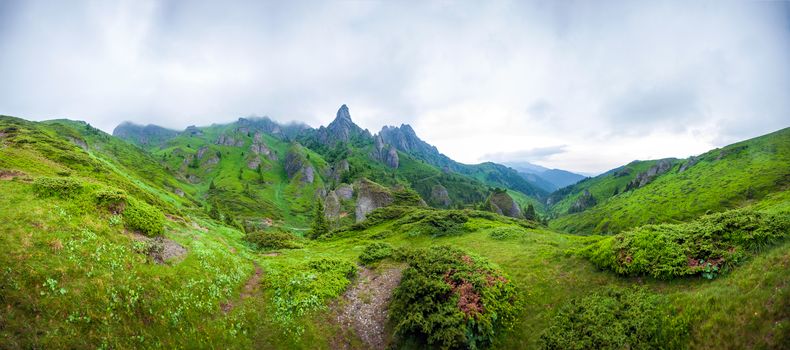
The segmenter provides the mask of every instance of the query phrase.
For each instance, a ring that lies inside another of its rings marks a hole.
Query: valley
[[[385,127],[375,134],[354,124],[348,107],[343,104],[330,124],[316,128],[297,123],[281,124],[265,117],[177,130],[123,123],[110,135],[83,122],[62,119],[38,122],[0,115],[0,317],[0,348],[259,348],[266,349],[465,348],[526,349],[633,349],[788,348],[790,337],[790,127],[688,158],[634,161],[594,177],[526,164],[466,164],[454,161],[423,140],[411,126]]]

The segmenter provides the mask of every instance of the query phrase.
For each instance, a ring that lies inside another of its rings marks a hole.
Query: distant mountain
[[[494,190],[503,189],[521,206],[533,205],[538,212],[543,212],[543,202],[549,193],[518,174],[515,170],[500,164],[490,163],[471,165],[459,163],[442,154],[433,146],[420,139],[410,125],[403,124],[399,127],[386,126],[377,135],[356,125],[347,106],[342,104],[331,123],[315,128],[302,124],[280,124],[266,117],[241,118],[235,122],[201,127],[191,126],[180,132],[151,125],[145,127],[124,122],[115,129],[114,134],[147,150],[181,178],[199,187],[198,195],[212,203],[217,203],[242,221],[250,222],[264,218],[283,221],[288,226],[305,227],[315,196],[325,197],[328,217],[351,220],[371,209],[366,205],[353,216],[355,203],[360,203],[358,190],[381,203],[386,203],[387,191],[371,191],[379,186],[392,189],[405,187],[416,192],[426,204],[436,207],[477,207],[482,205]],[[375,186],[357,186],[370,180]],[[208,183],[213,183],[214,189],[206,189]]]
[[[138,145],[147,145],[160,144],[165,141],[178,135],[178,131],[173,130],[150,124],[145,126],[136,124],[129,122],[124,122],[116,127],[113,131],[113,135],[131,142]]]
[[[527,162],[507,162],[502,163],[518,171],[522,176],[549,192],[574,184],[586,178],[586,176],[560,169],[551,169],[538,165]]]

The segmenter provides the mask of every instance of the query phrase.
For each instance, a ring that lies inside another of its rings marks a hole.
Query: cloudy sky
[[[529,161],[546,166],[595,173],[638,159],[682,157],[790,126],[790,2],[708,2],[492,1],[322,1],[26,1],[0,0],[0,113],[38,120],[62,117],[85,120],[108,132],[123,119],[178,128],[236,120],[239,116],[268,115],[279,121],[299,120],[315,126],[330,122],[340,104],[348,104],[355,122],[375,132],[385,125],[411,124],[420,136],[454,159],[468,163],[483,161]]]

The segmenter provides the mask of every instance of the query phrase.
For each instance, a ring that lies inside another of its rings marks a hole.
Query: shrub
[[[98,206],[105,208],[114,214],[122,213],[125,209],[127,201],[127,196],[125,192],[121,190],[108,188],[106,189],[102,189],[97,191],[94,195]]]
[[[356,223],[351,226],[351,229],[359,231],[375,226],[390,220],[402,217],[408,213],[414,210],[414,208],[403,206],[386,206],[388,207],[377,208],[367,215],[364,221]]]
[[[123,212],[124,221],[128,229],[139,231],[147,236],[158,236],[164,234],[164,215],[159,209],[139,200],[129,197],[127,201],[127,205]]]
[[[489,236],[493,239],[499,240],[503,240],[510,239],[518,237],[523,236],[524,232],[523,230],[512,227],[497,227],[490,232]]]
[[[790,220],[787,215],[763,213],[743,209],[708,215],[689,223],[677,224],[647,225],[601,240],[580,252],[597,266],[626,275],[648,275],[662,279],[669,279],[674,277],[700,274],[706,278],[713,278],[719,273],[726,272],[743,261],[748,255],[786,238],[790,229]]]
[[[362,263],[367,265],[381,260],[387,258],[391,256],[393,252],[393,248],[390,244],[382,242],[376,242],[366,246],[363,251],[359,258]]]
[[[406,188],[402,188],[392,192],[393,200],[393,205],[400,206],[424,206],[425,204],[421,197],[416,191]]]
[[[438,237],[455,235],[459,235],[468,231],[463,225],[470,219],[463,211],[455,210],[420,210],[412,213],[399,220],[396,224],[396,226],[400,225],[402,231]]]
[[[326,308],[325,302],[340,295],[346,289],[357,270],[356,265],[346,260],[322,258],[294,265],[280,265],[268,271],[266,277],[266,282],[273,290],[272,302],[275,309],[273,317],[282,324],[287,331],[299,334],[304,330],[298,325],[292,325],[293,321],[314,310]]]
[[[50,197],[71,198],[80,192],[83,187],[82,183],[77,180],[70,178],[61,178],[41,177],[34,180],[33,185],[33,189],[35,194],[41,197]]]
[[[684,339],[688,332],[688,322],[672,314],[668,307],[668,303],[659,296],[640,289],[611,289],[601,293],[596,293],[572,300],[560,308],[549,327],[541,334],[541,340],[545,349],[667,349],[683,348]]]
[[[268,250],[281,249],[288,249],[301,248],[297,237],[288,232],[277,230],[270,230],[268,231],[255,231],[246,235],[245,240],[255,246],[256,249]]]
[[[407,251],[399,251],[396,255],[406,261],[410,266],[404,271],[401,283],[395,291],[390,306],[390,317],[398,336],[413,338],[430,346],[445,348],[477,348],[489,345],[498,333],[511,328],[519,309],[519,299],[513,283],[497,268],[482,258],[469,255],[459,249],[445,246]]]

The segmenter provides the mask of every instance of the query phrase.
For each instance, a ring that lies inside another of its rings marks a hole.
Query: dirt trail
[[[240,294],[238,299],[234,301],[229,300],[221,305],[223,312],[227,313],[231,311],[235,306],[239,304],[244,300],[252,296],[256,293],[260,286],[260,282],[263,274],[263,269],[257,264],[259,263],[253,261],[254,266],[255,270],[252,276],[248,280],[245,284]]]
[[[363,267],[360,272],[356,284],[344,294],[344,303],[338,313],[337,320],[344,330],[352,330],[362,341],[366,347],[373,349],[385,349],[391,340],[385,328],[388,316],[388,306],[394,289],[399,285],[404,266],[398,266],[385,269],[379,272]]]

